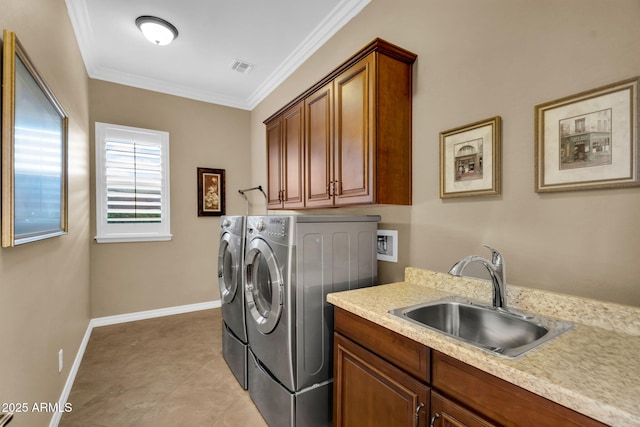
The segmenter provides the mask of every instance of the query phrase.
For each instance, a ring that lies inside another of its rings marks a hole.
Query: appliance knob
[[[262,231],[266,228],[266,227],[265,223],[261,220],[256,224],[256,229],[261,232]]]

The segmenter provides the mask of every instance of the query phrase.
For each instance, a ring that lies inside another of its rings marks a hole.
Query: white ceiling
[[[336,32],[367,5],[371,0],[95,0],[66,0],[68,11],[88,74],[92,78],[242,109],[251,110]],[[167,46],[156,46],[146,40],[135,25],[135,19],[142,15],[153,15],[171,22],[179,31],[179,37]],[[241,73],[230,68],[236,59],[256,66],[250,73]]]

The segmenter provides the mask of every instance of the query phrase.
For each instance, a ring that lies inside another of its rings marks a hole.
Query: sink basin
[[[548,319],[518,312],[514,313],[480,304],[466,299],[453,297],[391,310],[391,314],[414,323],[440,332],[477,347],[505,357],[514,358],[519,356],[571,328],[570,323],[552,319]]]

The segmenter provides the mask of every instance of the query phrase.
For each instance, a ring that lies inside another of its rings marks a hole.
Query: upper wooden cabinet
[[[333,172],[332,165],[334,132],[333,123],[333,83],[332,81],[305,99],[305,168],[304,185],[307,208],[323,207],[332,205],[332,192]]]
[[[281,115],[266,123],[267,134],[268,208],[273,209],[283,208],[288,209],[295,209],[304,207],[303,178],[303,140],[304,130],[303,111],[304,103],[300,102],[290,108]]]
[[[273,191],[282,191],[282,186],[271,185],[272,177],[282,176],[283,167],[272,160],[271,142],[275,131],[272,127],[295,105],[303,103],[304,127],[303,139],[304,159],[300,176],[304,185],[302,207],[311,208],[368,204],[389,204],[410,205],[412,200],[411,144],[412,124],[412,66],[416,55],[380,39],[376,39],[359,51],[319,82],[264,122],[267,126],[269,208],[278,208],[279,195],[272,195]],[[289,170],[285,179],[300,182],[297,177],[289,177],[295,171]]]

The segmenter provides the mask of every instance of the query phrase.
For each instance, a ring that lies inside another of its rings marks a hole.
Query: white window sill
[[[131,235],[123,236],[96,236],[95,239],[97,243],[107,243],[140,242],[163,241],[168,241],[172,240],[172,234],[162,235],[145,236],[141,235],[135,236]]]

